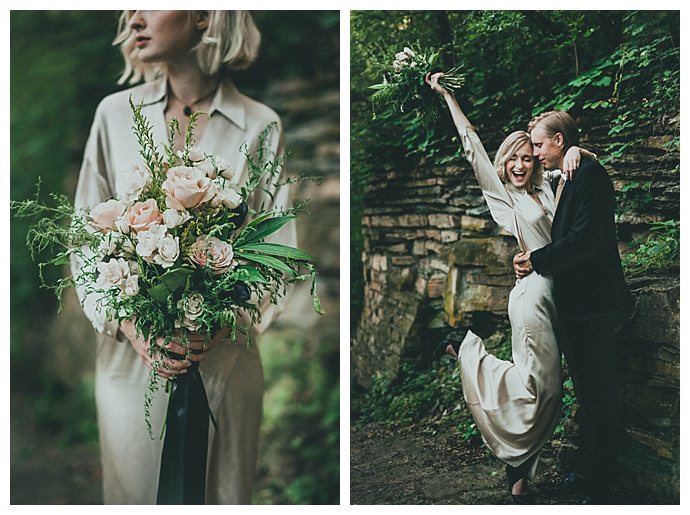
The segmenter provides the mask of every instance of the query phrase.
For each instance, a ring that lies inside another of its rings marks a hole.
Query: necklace
[[[188,103],[184,102],[175,95],[171,89],[171,94],[174,99],[183,104],[183,114],[188,117],[193,113],[192,106],[196,105],[198,104],[212,95],[216,92],[217,86],[210,91],[208,93],[192,102]]]

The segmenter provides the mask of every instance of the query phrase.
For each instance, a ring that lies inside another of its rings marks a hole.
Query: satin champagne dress
[[[117,322],[107,320],[104,313],[97,308],[96,300],[77,289],[85,311],[98,333],[95,385],[103,477],[104,503],[109,504],[155,504],[163,440],[159,439],[167,404],[167,393],[159,389],[151,410],[151,421],[156,438],[151,439],[146,428],[144,416],[144,398],[149,371],[128,342],[117,339]],[[278,313],[279,306],[267,304],[262,307],[262,323],[252,329],[253,343],[248,346],[245,337],[239,333],[236,341],[225,340],[211,351],[200,367],[211,408],[219,428],[210,427],[207,467],[206,504],[245,504],[250,503],[262,410],[263,376],[257,337]],[[108,96],[98,106],[85,150],[74,206],[90,208],[115,195],[119,172],[142,160],[132,128],[133,123],[128,97],[136,104],[143,100],[143,113],[153,126],[155,143],[167,142],[167,125],[164,118],[167,90],[165,80],[157,80]],[[267,142],[270,150],[278,154],[283,152],[282,130],[278,116],[267,107],[239,93],[231,82],[223,81],[217,91],[208,110],[211,117],[197,145],[202,151],[226,158],[233,170],[241,172],[240,184],[247,179],[246,157],[240,149],[244,143],[255,156],[261,132],[271,123],[279,124]],[[249,201],[251,207],[280,208],[288,205],[288,189],[284,186],[267,192],[256,191]],[[296,246],[295,226],[291,221],[272,237],[272,242]],[[80,267],[75,259],[71,266]]]
[[[532,273],[525,278],[517,281],[509,296],[508,311],[512,332],[512,362],[501,360],[487,352],[481,339],[469,330],[461,345],[458,358],[460,366],[464,396],[485,443],[499,459],[516,468],[530,460],[529,480],[534,476],[539,451],[550,437],[558,421],[561,403],[561,379],[560,356],[555,333],[556,311],[553,298],[552,278]],[[496,223],[515,236],[521,249],[526,251],[540,248],[551,242],[551,227],[555,209],[554,196],[547,178],[538,194],[542,207],[523,190],[501,182],[479,138],[472,128],[458,128],[466,156],[472,166],[492,216]]]

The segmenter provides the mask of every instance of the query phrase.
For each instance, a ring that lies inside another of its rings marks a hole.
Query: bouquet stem
[[[202,378],[199,372],[199,362],[192,362],[187,373],[180,376],[172,384],[167,414],[165,438],[162,454],[158,491],[157,504],[204,504],[209,425],[209,406]]]

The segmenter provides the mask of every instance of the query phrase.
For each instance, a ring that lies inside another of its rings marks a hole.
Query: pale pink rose
[[[94,207],[89,214],[90,224],[94,227],[102,232],[106,232],[110,230],[116,229],[116,221],[125,211],[127,205],[117,200],[111,199],[101,203]]]
[[[136,233],[147,230],[153,225],[162,223],[162,217],[155,199],[149,199],[144,202],[137,202],[131,207],[128,213],[128,220],[131,231]]]
[[[210,199],[214,193],[213,185],[211,181],[204,172],[196,168],[183,166],[179,166],[168,169],[167,178],[161,186],[166,193],[166,204],[169,209],[183,210],[193,208]]]
[[[233,260],[234,252],[231,245],[217,238],[201,235],[190,247],[189,256],[192,261],[202,267],[208,266],[216,276],[223,273],[235,264]]]

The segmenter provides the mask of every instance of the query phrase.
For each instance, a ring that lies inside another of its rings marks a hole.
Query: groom
[[[617,246],[614,219],[614,190],[609,176],[599,163],[583,157],[580,165],[570,181],[561,178],[555,192],[557,205],[552,227],[552,243],[534,251],[515,255],[514,262],[515,273],[520,279],[533,271],[553,278],[558,320],[558,342],[566,359],[580,406],[575,417],[579,430],[579,442],[574,471],[566,476],[556,489],[557,493],[577,493],[582,495],[580,502],[584,504],[606,504],[610,499],[610,488],[615,478],[619,442],[622,435],[615,381],[615,331],[620,319],[620,312],[627,302],[627,292]],[[567,112],[550,111],[536,117],[528,124],[535,155],[547,170],[563,169],[563,159],[568,147],[578,144],[578,131],[574,120]]]

